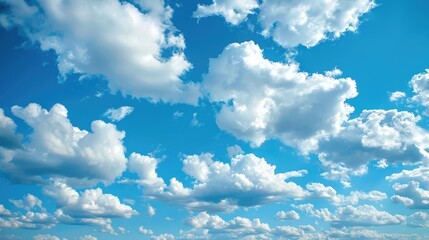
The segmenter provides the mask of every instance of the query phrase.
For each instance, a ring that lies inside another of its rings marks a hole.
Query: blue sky
[[[0,0],[0,239],[7,239],[274,239],[427,239],[429,235],[429,121],[429,44],[429,3],[423,0],[408,1],[360,0],[353,1],[235,0],[180,1],[170,0],[101,1]]]

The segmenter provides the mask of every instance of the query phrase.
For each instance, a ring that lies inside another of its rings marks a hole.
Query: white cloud
[[[244,154],[244,152],[241,148],[241,147],[237,145],[235,145],[227,147],[227,149],[228,157],[231,158],[235,157],[235,156],[240,154]]]
[[[305,233],[300,229],[289,226],[281,226],[271,227],[267,224],[262,222],[258,218],[252,219],[237,216],[232,219],[227,221],[216,215],[210,215],[204,211],[195,216],[190,218],[185,222],[193,228],[188,234],[197,232],[203,230],[202,232],[206,238],[213,239],[270,239],[279,237],[288,238],[295,238],[302,237]]]
[[[400,100],[404,98],[405,98],[406,94],[403,92],[397,91],[392,93],[391,93],[389,97],[389,99],[391,102],[395,102]]]
[[[52,183],[44,188],[44,193],[54,198],[62,211],[65,214],[75,218],[108,218],[112,217],[129,218],[139,213],[127,205],[122,204],[116,196],[109,194],[104,194],[101,188],[91,189],[87,189],[80,194],[60,180],[54,180]]]
[[[412,227],[418,227],[422,228],[425,227],[429,227],[429,214],[425,212],[416,212],[407,218],[407,224]]]
[[[404,223],[406,218],[401,215],[393,215],[385,211],[381,211],[377,210],[374,206],[368,205],[363,205],[355,207],[351,206],[340,207],[336,209],[335,213],[331,213],[327,208],[317,209],[314,208],[314,205],[306,203],[308,204],[294,205],[291,206],[302,211],[313,217],[318,218],[330,223],[333,227],[337,227],[339,228],[343,227],[358,226],[370,226],[393,225],[400,224]]]
[[[157,236],[151,236],[151,239],[154,240],[173,240],[175,239],[174,235],[165,233]]]
[[[152,235],[154,234],[152,230],[148,229],[145,229],[144,226],[140,226],[139,228],[139,232],[145,235]]]
[[[356,204],[359,200],[359,198],[354,194],[349,195],[351,196],[346,196],[338,194],[337,193],[335,189],[329,186],[327,187],[320,183],[310,183],[306,185],[307,190],[308,190],[312,193],[312,197],[317,198],[322,198],[329,199],[329,202],[335,205],[339,205]]]
[[[8,156],[0,158],[0,167],[13,179],[24,181],[39,181],[46,176],[61,176],[68,179],[69,183],[73,185],[91,185],[101,181],[105,183],[110,183],[126,169],[127,160],[124,154],[125,150],[122,140],[126,132],[118,131],[114,125],[98,120],[91,123],[92,132],[82,130],[72,125],[67,115],[67,110],[62,104],[56,104],[48,111],[37,104],[33,103],[24,108],[16,106],[11,108],[14,115],[24,120],[33,130],[28,137],[29,141],[20,148],[15,150]]]
[[[299,71],[299,66],[295,63],[285,64],[278,62],[272,62],[264,58],[261,49],[253,42],[229,44],[218,57],[210,60],[209,71],[205,77],[203,85],[209,96],[211,102],[220,102],[222,107],[216,118],[217,125],[222,129],[231,133],[236,137],[251,142],[254,146],[258,146],[268,139],[272,138],[279,139],[287,145],[299,147],[302,152],[307,152],[316,148],[318,139],[339,131],[342,123],[347,120],[349,115],[354,109],[344,102],[357,95],[355,81],[349,78],[336,79],[331,76],[316,74],[309,75],[308,73]]]
[[[85,235],[81,237],[80,240],[97,240],[97,238],[91,235]]]
[[[154,216],[156,213],[156,209],[150,205],[148,205],[147,208],[147,212],[150,217]]]
[[[399,173],[395,173],[391,175],[386,177],[386,179],[390,181],[409,180],[414,180],[423,184],[427,187],[429,187],[429,167],[425,166],[420,166],[416,168],[411,170],[403,170]]]
[[[122,234],[129,232],[123,227],[118,227],[118,231]]]
[[[11,212],[7,209],[5,208],[3,204],[0,204],[0,217],[3,216],[12,216]]]
[[[377,191],[371,191],[367,193],[363,192],[352,192],[352,196],[353,194],[355,195],[360,199],[370,201],[381,201],[387,199],[387,194],[383,192]]]
[[[392,201],[396,203],[401,203],[405,205],[410,208],[417,209],[429,209],[429,191],[421,188],[419,182],[413,181],[408,182],[410,183],[405,184],[401,184],[395,183],[393,186],[396,195],[392,196]]]
[[[37,206],[40,210],[45,211],[45,210],[42,205],[42,201],[37,197],[31,194],[27,194],[21,201],[21,199],[19,200],[11,199],[9,200],[15,207],[27,210],[28,211],[29,211]]]
[[[331,224],[336,227],[351,226],[370,226],[391,225],[395,225],[404,223],[406,218],[401,215],[392,215],[385,211],[381,211],[377,210],[374,206],[368,205],[363,205],[361,206],[353,207],[351,206],[341,207],[337,209],[331,221]]]
[[[34,235],[33,240],[60,240],[60,238],[54,235],[48,234],[39,234],[35,236]]]
[[[183,82],[179,77],[192,67],[184,55],[185,41],[183,35],[177,32],[171,21],[173,11],[171,7],[165,6],[164,1],[152,1],[146,0],[138,1],[138,6],[131,3],[117,0],[97,1],[88,1],[82,0],[70,1],[40,0],[32,2],[32,6],[21,0],[17,3],[8,0],[4,2],[11,12],[1,14],[1,24],[6,28],[19,28],[21,32],[33,42],[40,44],[41,50],[46,51],[53,50],[57,55],[58,69],[63,80],[72,74],[79,74],[85,77],[102,76],[108,80],[108,85],[112,92],[120,91],[124,94],[139,98],[147,98],[153,101],[182,102],[197,104],[199,93],[199,88],[197,84]]]
[[[422,106],[427,108],[426,110],[426,114],[428,114],[429,113],[428,108],[429,110],[429,69],[426,69],[426,72],[417,74],[413,76],[409,84],[412,88],[415,94],[412,98],[412,100],[417,102],[422,105]]]
[[[277,219],[284,220],[296,220],[300,219],[300,217],[298,213],[293,210],[292,210],[288,212],[282,211],[277,212],[275,216],[276,216]]]
[[[21,146],[21,142],[22,136],[17,134],[16,133],[16,125],[12,119],[6,116],[5,117],[4,111],[1,107],[0,110],[0,148],[13,149],[18,148]]]
[[[115,109],[116,108],[111,108],[107,110],[104,114],[104,116],[105,116],[113,122],[117,122],[120,121],[130,114],[134,111],[134,108],[129,106],[122,106],[122,107]]]
[[[352,119],[347,121],[339,133],[326,139],[319,141],[319,158],[322,162],[324,166],[331,170],[321,175],[330,180],[348,180],[350,175],[362,175],[366,173],[368,162],[376,160],[385,160],[386,164],[419,163],[426,159],[428,155],[427,150],[429,133],[417,125],[421,118],[409,112],[400,112],[396,110],[364,110],[358,118]]]
[[[311,47],[326,39],[334,38],[338,38],[346,32],[350,31],[353,32],[357,31],[361,16],[371,10],[375,5],[374,0],[359,0],[351,1],[329,0],[321,2],[316,2],[312,0],[264,0],[260,7],[260,13],[258,18],[263,28],[263,35],[272,37],[277,43],[284,47],[295,47],[299,45],[303,45],[307,47]]]
[[[275,173],[275,166],[269,164],[263,159],[251,154],[244,155],[240,154],[232,158],[230,163],[225,163],[213,160],[213,154],[192,155],[186,156],[183,162],[183,169],[184,173],[195,180],[193,184],[192,188],[186,188],[181,182],[174,178],[171,179],[169,185],[165,184],[162,178],[158,177],[156,171],[158,161],[153,158],[133,153],[130,157],[130,171],[136,172],[140,178],[136,183],[144,185],[144,195],[150,198],[169,202],[173,204],[184,206],[190,210],[203,211],[217,211],[228,212],[234,210],[239,206],[248,207],[257,206],[271,202],[275,202],[285,198],[301,199],[309,196],[309,193],[293,182],[286,182],[289,173]]]
[[[193,17],[200,18],[217,15],[223,16],[227,22],[233,25],[238,25],[246,19],[249,14],[254,14],[253,10],[258,8],[258,2],[255,0],[213,0],[213,3],[210,5],[204,5],[198,4],[197,10],[193,13]]]

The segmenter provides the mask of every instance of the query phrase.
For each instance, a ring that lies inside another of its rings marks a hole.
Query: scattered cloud
[[[396,195],[392,196],[392,201],[395,203],[400,203],[405,205],[410,208],[415,209],[429,209],[429,191],[424,189],[420,188],[420,183],[415,181],[411,181],[406,184],[400,184],[396,183],[392,186]]]
[[[288,212],[282,211],[277,212],[276,215],[275,215],[277,219],[282,220],[296,220],[300,219],[300,217],[298,213],[293,210],[292,210]]]
[[[156,209],[150,205],[148,205],[147,208],[147,212],[150,217],[153,217],[156,213]]]
[[[123,94],[139,98],[146,98],[152,101],[183,102],[196,105],[200,96],[198,84],[183,82],[179,77],[193,67],[184,55],[185,39],[170,22],[174,11],[162,1],[149,4],[144,1],[137,1],[136,5],[118,0],[98,1],[86,1],[82,0],[69,2],[43,1],[38,0],[29,4],[23,0],[19,0],[17,4],[7,1],[3,3],[10,9],[1,15],[1,25],[7,29],[18,28],[31,42],[38,43],[43,51],[54,51],[57,56],[58,69],[61,81],[73,74],[79,74],[87,78],[93,76],[101,76],[108,81],[108,86],[113,93],[119,91]]]
[[[49,196],[53,197],[57,201],[57,205],[59,206],[62,213],[71,217],[78,218],[110,218],[114,217],[121,218],[129,218],[139,213],[126,204],[122,204],[116,196],[109,194],[104,194],[101,188],[92,189],[88,189],[80,193],[65,184],[63,181],[56,179],[49,185],[44,188],[44,193]]]
[[[235,209],[239,206],[246,207],[258,206],[271,202],[275,202],[285,198],[302,199],[310,194],[294,182],[286,182],[287,177],[291,176],[286,173],[275,173],[275,166],[268,164],[263,158],[259,158],[252,154],[239,154],[232,158],[230,163],[225,163],[213,160],[213,155],[208,153],[199,155],[187,155],[183,161],[183,169],[184,173],[195,180],[193,184],[192,188],[187,188],[179,181],[175,178],[171,178],[169,186],[157,175],[156,170],[158,164],[158,160],[154,158],[134,153],[130,155],[129,170],[137,173],[140,179],[135,182],[144,186],[144,194],[148,197],[169,202],[173,204],[182,205],[191,210],[202,211],[229,212]],[[130,181],[122,181],[125,183]]]
[[[60,176],[67,178],[69,183],[73,185],[92,185],[100,181],[110,183],[126,169],[127,160],[124,154],[125,150],[122,140],[126,132],[118,131],[115,125],[98,120],[91,123],[92,133],[73,126],[68,117],[68,111],[62,104],[56,104],[48,111],[37,104],[33,103],[24,108],[17,106],[12,107],[13,114],[26,122],[34,130],[27,137],[29,141],[24,143],[20,149],[14,150],[0,160],[0,167],[11,179],[23,182],[34,181],[43,181],[42,177],[49,176],[55,177]]]
[[[376,6],[374,0],[358,0],[351,2],[346,1],[330,0],[317,3],[311,0],[297,1],[291,0],[287,1],[279,0],[265,0],[260,6],[260,11],[258,19],[264,29],[262,33],[264,36],[271,37],[280,45],[286,48],[294,47],[301,45],[308,47],[312,47],[324,40],[338,38],[346,32],[353,32],[357,31],[362,16]]]
[[[412,227],[419,227],[417,228],[429,227],[429,215],[428,213],[419,211],[414,213],[410,216],[407,219],[407,224]]]
[[[139,232],[145,235],[152,235],[154,234],[152,230],[144,228],[144,226],[140,226],[139,228]]]
[[[104,116],[105,116],[113,122],[117,122],[122,120],[123,119],[127,116],[131,114],[134,110],[134,108],[129,106],[122,106],[122,107],[115,109],[116,108],[111,108],[107,110],[104,114]]]
[[[225,18],[225,21],[233,25],[238,25],[246,19],[249,14],[254,14],[254,9],[258,8],[258,2],[255,0],[213,0],[213,3],[210,5],[206,5],[198,4],[197,9],[193,14],[193,18],[194,17],[199,19],[205,17],[219,15]]]
[[[389,99],[391,102],[395,102],[400,100],[406,97],[406,93],[398,91],[391,93],[389,97]]]
[[[409,84],[412,88],[415,95],[410,98],[414,101],[422,105],[423,107],[427,108],[425,113],[428,114],[429,102],[429,69],[426,69],[426,72],[417,74],[413,76]]]
[[[337,134],[320,141],[318,149],[320,159],[329,172],[321,175],[330,180],[341,180],[345,181],[349,180],[349,175],[364,175],[367,171],[367,166],[370,161],[376,160],[380,161],[385,160],[385,164],[419,163],[426,159],[428,155],[427,150],[429,133],[417,125],[421,118],[409,112],[393,110],[364,110],[358,118],[348,120]]]

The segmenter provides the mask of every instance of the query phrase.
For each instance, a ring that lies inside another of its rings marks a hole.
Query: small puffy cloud
[[[259,46],[252,42],[236,43],[228,45],[218,57],[210,60],[209,70],[204,79],[203,85],[211,102],[217,102],[221,104],[221,108],[216,117],[216,122],[219,127],[240,139],[248,141],[254,146],[259,146],[268,139],[279,139],[287,145],[295,147],[306,153],[316,148],[318,139],[339,131],[343,122],[347,120],[349,115],[354,109],[344,101],[357,96],[356,82],[349,78],[334,79],[331,75],[313,74],[299,71],[299,66],[295,63],[286,64],[278,62],[272,62],[265,58]]]
[[[308,190],[312,193],[312,197],[317,198],[321,198],[328,199],[331,203],[335,205],[339,205],[356,204],[359,200],[359,198],[354,194],[349,195],[351,196],[346,196],[338,194],[334,188],[329,186],[327,187],[324,185],[320,183],[310,183],[306,185],[307,190]]]
[[[13,149],[18,148],[21,146],[21,142],[22,136],[16,133],[16,125],[12,119],[6,116],[5,117],[4,111],[1,107],[0,109],[0,148]]]
[[[254,14],[253,10],[258,8],[258,1],[254,0],[213,0],[213,3],[210,5],[204,5],[198,4],[197,10],[193,13],[193,17],[197,18],[201,18],[211,16],[219,15],[224,17],[225,21],[233,25],[238,25],[246,19],[249,14]]]
[[[15,207],[27,210],[28,211],[29,211],[37,206],[40,210],[45,211],[45,210],[42,205],[42,201],[37,197],[31,194],[27,194],[24,198],[19,200],[11,199],[9,200]]]
[[[53,180],[52,183],[44,188],[44,193],[49,196],[53,197],[64,214],[76,218],[108,218],[112,217],[129,218],[138,213],[129,206],[121,203],[119,199],[115,196],[110,194],[104,194],[100,188],[92,189],[88,189],[80,193],[68,186],[63,182],[59,180]]]
[[[117,122],[122,120],[123,119],[127,116],[131,114],[134,110],[134,108],[129,106],[122,106],[122,107],[115,109],[116,108],[111,108],[107,110],[104,114],[104,116],[105,116],[113,122]]]
[[[34,103],[25,107],[13,106],[12,111],[14,115],[24,120],[33,130],[31,134],[27,136],[28,140],[21,148],[14,150],[8,155],[2,155],[0,150],[0,167],[12,180],[27,181],[39,181],[46,177],[54,177],[61,176],[67,179],[72,185],[92,185],[100,181],[110,183],[126,169],[127,160],[124,154],[125,150],[122,140],[125,136],[125,132],[118,131],[115,125],[98,120],[91,123],[92,133],[73,126],[68,117],[68,110],[62,104],[55,104],[49,111]]]
[[[282,220],[296,220],[300,219],[300,217],[298,213],[293,210],[292,210],[288,212],[282,211],[277,212],[276,215],[275,215],[277,219]]]
[[[295,238],[302,237],[304,234],[303,230],[289,226],[281,226],[271,227],[267,224],[260,221],[260,219],[250,219],[238,216],[228,221],[223,219],[217,215],[210,215],[206,212],[202,212],[197,215],[186,220],[186,223],[193,228],[189,233],[203,230],[203,236],[206,236],[211,239],[270,239],[279,237],[290,238]]]
[[[144,186],[144,195],[150,198],[169,202],[173,204],[185,206],[189,210],[223,212],[228,212],[233,210],[240,206],[245,207],[250,207],[262,205],[271,202],[275,202],[285,198],[302,199],[310,194],[294,182],[287,182],[288,173],[275,173],[275,166],[268,164],[264,159],[251,154],[239,154],[232,158],[230,163],[225,163],[213,160],[213,154],[190,155],[185,157],[183,161],[183,169],[184,173],[195,180],[191,188],[184,187],[183,183],[172,177],[168,185],[157,175],[156,170],[158,162],[157,159],[134,153],[130,156],[129,170],[139,175],[140,179],[133,181]]]
[[[410,234],[388,233],[380,233],[376,231],[363,228],[344,228],[342,229],[332,229],[328,231],[323,232],[322,237],[318,237],[321,239],[354,239],[358,240],[365,239],[379,239],[400,240],[419,239],[416,234]]]
[[[150,205],[148,205],[147,208],[147,212],[150,217],[154,216],[156,213],[156,209]]]
[[[0,217],[5,216],[12,216],[11,212],[7,209],[3,206],[5,205],[0,204]]]
[[[60,240],[60,238],[54,235],[48,234],[39,234],[35,236],[34,235],[33,240]]]
[[[352,192],[352,195],[356,195],[359,199],[370,201],[381,201],[387,199],[387,194],[383,192],[377,191],[371,191],[367,193],[363,192]]]
[[[337,209],[330,223],[335,227],[352,226],[372,226],[391,225],[395,225],[404,223],[406,219],[403,215],[392,215],[385,211],[381,211],[377,210],[374,206],[368,205],[364,205],[360,206],[354,207],[351,206],[341,207]]]
[[[308,47],[314,46],[325,39],[338,38],[346,32],[350,31],[353,32],[357,31],[359,25],[361,16],[370,11],[377,4],[372,0],[360,0],[350,1],[328,0],[321,2],[316,2],[312,0],[302,0],[298,1],[292,0],[264,0],[260,7],[259,21],[264,29],[262,34],[268,37],[272,37],[277,43],[286,48],[294,47],[301,45]]]
[[[429,191],[422,188],[420,188],[420,183],[415,181],[411,181],[406,184],[402,184],[394,183],[393,187],[395,194],[392,198],[393,203],[400,203],[405,205],[410,208],[415,209],[429,209]]]
[[[395,102],[400,100],[404,98],[405,98],[406,94],[404,92],[396,91],[397,92],[392,92],[389,97],[389,99],[391,102]]]
[[[187,60],[184,53],[185,45],[185,39],[173,25],[171,21],[173,10],[162,1],[141,0],[135,4],[118,0],[96,1],[87,1],[83,0],[71,1],[39,0],[29,3],[19,0],[17,5],[12,1],[4,2],[9,11],[3,12],[0,16],[2,20],[0,24],[7,29],[16,28],[33,42],[38,44],[43,51],[54,51],[57,56],[58,69],[62,81],[72,74],[79,74],[87,78],[93,76],[101,76],[108,81],[108,85],[112,92],[120,91],[124,94],[139,98],[147,98],[153,101],[182,102],[196,104],[200,95],[198,85],[182,81],[180,77],[193,67]]]
[[[144,226],[140,226],[138,230],[139,230],[139,232],[145,235],[153,235],[154,233],[152,230],[144,228]]]
[[[152,235],[154,236],[151,236],[151,238],[153,240],[173,240],[175,239],[174,235],[165,233],[157,236]]]
[[[321,175],[330,180],[348,180],[349,175],[361,175],[366,173],[368,162],[375,160],[384,160],[386,164],[416,163],[421,162],[427,158],[428,154],[426,150],[428,146],[428,132],[417,125],[421,118],[409,112],[393,110],[364,110],[358,118],[348,120],[344,125],[340,132],[326,139],[319,141],[319,146],[317,152],[319,152],[319,158],[325,167],[331,171]]]
[[[244,152],[241,148],[240,146],[236,145],[232,146],[227,147],[228,158],[229,157],[230,158],[236,157],[235,156],[240,154],[244,154]]]
[[[417,74],[413,76],[409,84],[412,88],[415,95],[410,98],[414,101],[427,108],[426,110],[426,114],[428,114],[429,113],[428,108],[429,110],[429,69],[426,69],[426,72]]]
[[[421,211],[413,213],[411,216],[410,215],[407,219],[407,222],[408,226],[414,227],[425,228],[429,227],[429,214],[425,212],[419,212]]]
[[[91,235],[85,235],[81,237],[80,240],[97,240],[97,238]]]
[[[362,226],[370,226],[393,225],[400,224],[404,223],[406,218],[401,215],[393,215],[385,211],[381,211],[377,210],[374,206],[368,205],[363,205],[355,207],[351,206],[340,207],[336,209],[335,213],[331,213],[327,208],[317,209],[314,208],[314,205],[306,203],[308,204],[294,205],[291,206],[302,211],[313,217],[318,218],[330,223],[334,227],[343,228],[341,227]]]
[[[16,229],[20,228],[21,229],[49,229],[55,226],[58,222],[54,217],[46,213],[42,212],[35,212],[29,211],[25,213],[16,213],[0,216],[0,228],[3,229],[7,228]],[[6,213],[11,212],[6,209]]]
[[[391,175],[386,177],[386,179],[392,182],[392,181],[409,180],[413,180],[423,184],[427,187],[429,187],[429,167],[425,166],[420,166],[416,168],[411,170],[403,170],[399,173],[395,173]]]

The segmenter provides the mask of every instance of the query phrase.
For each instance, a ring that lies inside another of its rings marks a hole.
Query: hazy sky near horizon
[[[70,240],[125,239],[429,239],[429,2],[424,0],[402,1],[374,0],[206,0],[197,1],[161,0],[75,0],[0,0],[0,239]]]

